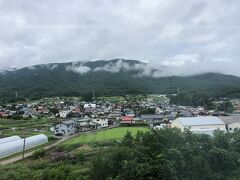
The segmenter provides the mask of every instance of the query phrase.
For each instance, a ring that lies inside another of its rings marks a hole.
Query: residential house
[[[63,110],[65,111],[60,111],[59,113],[59,117],[62,118],[66,118],[67,116],[71,111],[69,110]]]
[[[158,114],[150,114],[148,115],[141,115],[140,118],[141,120],[148,123],[152,122],[153,123],[158,123],[162,122],[162,121],[164,117],[164,115]]]
[[[61,123],[55,126],[55,135],[70,135],[75,133],[76,131],[75,122],[72,120],[67,120],[69,121],[64,121]]]
[[[84,122],[79,125],[78,126],[79,131],[86,131],[95,130],[101,128],[101,125],[97,123],[93,122]]]
[[[181,117],[193,117],[193,113],[189,111],[183,111],[178,115]]]
[[[108,118],[106,117],[102,117],[100,118],[96,118],[92,120],[92,122],[100,124],[102,128],[107,127],[108,127]]]
[[[124,124],[135,124],[134,117],[132,116],[124,116],[121,118],[121,122],[119,123]]]
[[[92,108],[90,109],[95,108],[96,108],[96,104],[90,103],[86,104],[84,104],[84,109],[87,109]]]
[[[5,118],[9,116],[9,114],[8,113],[4,111],[0,111],[0,118]]]

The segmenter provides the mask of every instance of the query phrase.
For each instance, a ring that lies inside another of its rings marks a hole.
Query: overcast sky
[[[159,67],[163,65],[172,67],[173,71],[180,74],[184,72],[195,73],[210,72],[220,72],[228,74],[240,75],[240,0],[188,0],[33,0],[0,0],[0,69],[11,67],[21,67],[44,63],[121,58],[142,60],[149,63],[155,67]]]

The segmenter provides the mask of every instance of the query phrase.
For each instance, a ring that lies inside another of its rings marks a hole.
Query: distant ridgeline
[[[15,99],[16,97],[31,98],[37,99],[42,97],[61,96],[82,96],[86,97],[91,96],[93,90],[95,90],[96,96],[127,95],[125,94],[149,94],[153,93],[176,94],[179,88],[181,94],[191,96],[197,94],[202,94],[208,96],[225,96],[240,97],[240,77],[215,73],[208,73],[200,75],[180,77],[176,76],[172,76],[164,77],[160,75],[160,70],[150,68],[144,63],[139,61],[131,60],[116,59],[109,61],[97,61],[50,64],[32,66],[12,71],[0,71],[0,98],[3,100]]]

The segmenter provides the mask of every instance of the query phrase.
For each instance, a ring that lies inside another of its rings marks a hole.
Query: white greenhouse
[[[24,139],[20,139],[18,140],[9,142],[1,144],[0,145],[0,158],[6,157],[16,153],[21,152],[23,151],[24,141]],[[37,135],[26,138],[25,146],[25,150],[33,148],[46,143],[48,142],[48,137],[46,135],[42,134],[38,135]]]
[[[1,138],[0,141],[0,147],[1,145],[2,144],[14,141],[22,139],[18,136],[10,136],[12,137]]]

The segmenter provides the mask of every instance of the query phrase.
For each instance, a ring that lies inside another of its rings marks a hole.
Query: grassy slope
[[[124,137],[128,130],[129,131],[133,134],[131,135],[136,135],[137,131],[142,131],[144,132],[150,130],[144,127],[120,127],[118,128],[110,129],[102,131],[101,131],[94,133],[81,135],[70,140],[65,142],[64,144],[72,144],[83,143],[87,144],[87,143],[104,141],[121,139]]]

